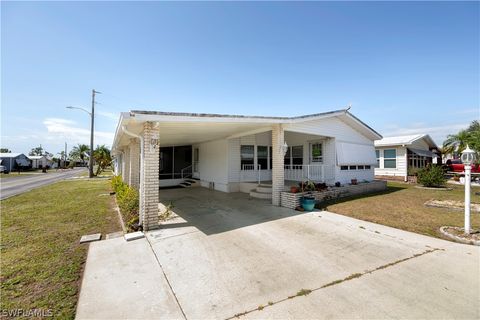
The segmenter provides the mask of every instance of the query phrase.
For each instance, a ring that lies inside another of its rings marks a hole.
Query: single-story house
[[[158,205],[160,188],[194,182],[204,187],[225,192],[248,192],[260,183],[269,185],[268,191],[273,205],[280,205],[280,194],[291,183],[309,180],[331,184],[336,182],[349,183],[354,177],[360,181],[373,181],[375,160],[374,141],[382,138],[380,134],[346,110],[341,110],[295,117],[274,117],[145,111],[135,110],[121,114],[112,146],[115,173],[122,176],[124,181],[138,189],[140,194],[140,222],[146,231],[158,224]]]
[[[40,155],[42,156],[28,156],[28,157],[31,161],[31,165],[32,169],[37,169],[49,167],[51,166],[51,160],[47,159],[48,158],[44,155]]]
[[[413,170],[419,169],[424,167],[429,163],[440,164],[441,159],[438,154],[438,147],[433,140],[428,134],[411,135],[388,137],[375,141],[376,162],[375,171],[375,176],[380,177],[392,178],[407,181],[409,173]]]
[[[30,166],[31,163],[27,156],[21,153],[0,153],[0,165],[5,166],[8,172],[17,170],[18,168],[22,168],[24,169]]]

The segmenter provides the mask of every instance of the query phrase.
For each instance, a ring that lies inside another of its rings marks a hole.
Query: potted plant
[[[341,183],[338,181],[336,182],[335,183],[335,187],[341,187]]]
[[[316,203],[315,197],[314,196],[311,192],[315,191],[316,186],[314,182],[310,181],[306,181],[301,184],[302,193],[304,193],[303,197],[301,199],[301,204],[304,210],[307,211],[311,211],[313,210]]]
[[[298,187],[296,185],[292,185],[290,188],[290,192],[293,193],[297,193],[298,191]]]
[[[353,185],[357,185],[358,183],[357,179],[356,178],[352,178],[354,179],[351,179],[351,184]]]

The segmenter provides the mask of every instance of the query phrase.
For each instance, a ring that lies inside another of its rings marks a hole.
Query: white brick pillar
[[[122,172],[122,174],[123,182],[129,184],[130,173],[130,149],[128,146],[124,149],[123,160],[124,166]]]
[[[281,124],[273,125],[272,134],[272,204],[278,206],[280,205],[280,192],[284,191],[284,156],[283,152],[284,138],[284,132],[283,128]]]
[[[144,230],[150,230],[158,227],[158,221],[159,185],[159,146],[158,142],[159,136],[159,129],[155,128],[154,124],[150,122],[146,122],[144,125],[143,138],[143,161],[141,173],[140,202],[140,219]]]
[[[130,158],[129,165],[130,163],[129,174],[129,185],[134,188],[138,190],[139,189],[140,181],[140,143],[139,139],[133,138],[130,141]]]

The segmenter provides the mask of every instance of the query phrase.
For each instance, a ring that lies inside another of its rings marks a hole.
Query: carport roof
[[[271,130],[271,124],[288,124],[314,120],[332,117],[340,117],[348,124],[355,127],[361,132],[375,139],[381,138],[380,134],[349,112],[347,108],[332,111],[292,117],[260,116],[198,113],[170,112],[158,111],[137,110],[121,113],[113,144],[113,149],[117,148],[122,145],[128,143],[122,128],[125,127],[131,132],[138,134],[142,131],[143,127],[141,124],[148,121],[160,123],[160,137],[161,144],[166,145],[193,144],[217,139],[233,137],[242,133],[254,134]]]

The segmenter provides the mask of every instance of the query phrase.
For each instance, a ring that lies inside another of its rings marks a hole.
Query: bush
[[[130,231],[135,230],[134,225],[138,224],[139,216],[139,194],[137,190],[129,186],[123,182],[121,176],[114,176],[111,182],[113,190],[115,191],[116,195],[117,202],[124,221],[129,232]]]
[[[439,166],[432,165],[424,168],[418,171],[417,175],[417,179],[418,183],[419,183],[426,187],[439,187],[445,185],[446,181],[446,178],[445,178],[443,169]]]

